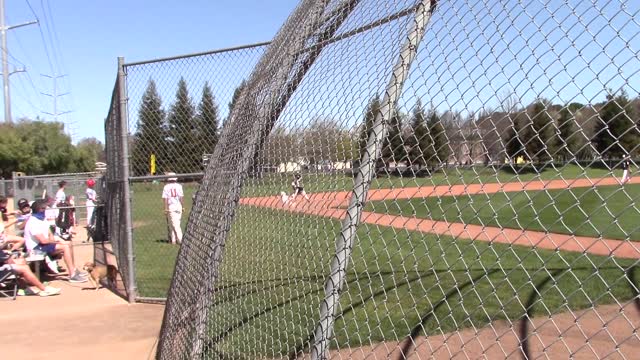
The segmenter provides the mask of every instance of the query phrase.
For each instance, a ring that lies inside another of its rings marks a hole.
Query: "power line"
[[[9,73],[7,43],[7,30],[38,23],[37,21],[33,21],[26,23],[11,26],[5,25],[5,4],[4,0],[0,0],[0,24],[1,46],[2,67],[4,100],[4,112],[5,122],[12,122],[11,112],[10,89],[9,77],[13,72],[25,71],[23,70],[15,70]]]

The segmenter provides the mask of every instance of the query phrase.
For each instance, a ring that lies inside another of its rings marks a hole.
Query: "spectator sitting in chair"
[[[0,249],[4,249],[6,246],[11,245],[10,251],[15,251],[20,249],[25,245],[25,241],[22,237],[13,235],[6,233],[6,229],[16,223],[18,219],[9,220],[9,216],[14,217],[16,214],[7,214],[7,206],[8,200],[5,196],[0,196]]]
[[[73,249],[71,243],[55,237],[51,231],[49,225],[45,220],[45,211],[47,207],[47,200],[36,200],[32,206],[32,215],[27,222],[25,229],[24,236],[28,251],[36,250],[40,251],[50,256],[62,255],[69,271],[69,282],[86,282],[88,274],[76,268],[73,259]]]
[[[23,279],[28,284],[26,285],[34,286],[38,289],[37,293],[41,296],[47,296],[58,295],[61,291],[61,289],[49,286],[44,286],[37,278],[23,259],[13,259],[9,253],[0,250],[0,278],[4,277],[8,271]]]

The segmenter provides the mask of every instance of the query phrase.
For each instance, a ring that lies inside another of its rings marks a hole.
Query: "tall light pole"
[[[4,100],[4,121],[10,123],[12,122],[10,96],[10,90],[9,75],[14,72],[9,72],[8,65],[8,58],[7,39],[6,32],[11,29],[34,24],[38,23],[38,21],[34,21],[12,26],[7,26],[5,23],[5,0],[0,0],[0,26],[1,46],[0,53],[1,51],[2,65],[3,86]]]

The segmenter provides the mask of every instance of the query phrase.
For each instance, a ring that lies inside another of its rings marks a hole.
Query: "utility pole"
[[[9,77],[12,73],[24,71],[24,69],[16,70],[9,72],[8,63],[7,34],[6,35],[7,30],[38,23],[38,21],[34,21],[12,26],[7,26],[5,23],[5,0],[0,0],[0,25],[1,47],[2,69],[4,100],[4,118],[5,122],[12,123],[10,97],[10,88]]]
[[[49,78],[53,80],[53,94],[41,92],[42,95],[48,96],[53,98],[53,113],[45,112],[42,113],[53,116],[53,120],[57,122],[59,117],[57,116],[72,112],[69,111],[58,112],[57,102],[57,98],[68,94],[68,92],[60,94],[58,94],[57,79],[67,75],[55,75],[51,76],[43,74],[41,76]]]

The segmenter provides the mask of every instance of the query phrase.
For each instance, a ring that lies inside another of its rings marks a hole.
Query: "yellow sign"
[[[155,175],[156,171],[156,158],[155,154],[151,154],[150,159],[150,173],[151,175]]]

